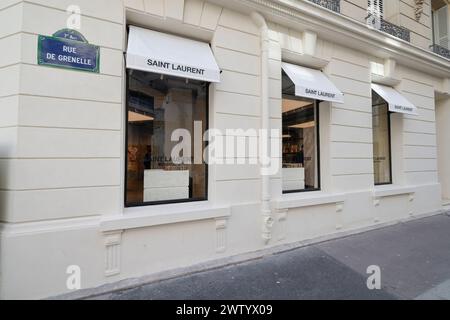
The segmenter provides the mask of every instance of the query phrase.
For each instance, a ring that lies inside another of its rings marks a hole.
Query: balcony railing
[[[410,42],[410,30],[407,29],[403,27],[399,26],[396,25],[384,20],[381,20],[381,26],[380,30],[384,32],[394,36],[408,42]]]
[[[309,0],[309,1],[328,9],[338,13],[340,13],[340,0]]]
[[[448,59],[450,59],[450,50],[444,47],[440,46],[436,44],[435,44],[431,46],[432,51],[437,54],[442,56]]]

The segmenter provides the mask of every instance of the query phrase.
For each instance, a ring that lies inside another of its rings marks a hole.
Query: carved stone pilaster
[[[225,219],[217,219],[215,224],[216,228],[216,252],[218,253],[222,253],[226,251],[227,247],[227,231],[226,233],[227,225],[227,220]]]
[[[110,232],[104,234],[105,239],[104,244],[105,242],[105,275],[107,277],[116,275],[120,273],[121,261],[121,242],[122,230],[118,231]]]
[[[419,21],[423,13],[424,5],[424,0],[415,0],[415,17],[416,21]]]

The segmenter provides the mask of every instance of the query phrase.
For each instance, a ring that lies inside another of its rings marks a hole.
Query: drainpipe
[[[269,102],[269,30],[264,17],[260,14],[254,11],[251,15],[252,20],[260,28],[261,46],[261,116],[261,129],[268,133],[262,136],[260,150],[263,144],[266,146],[266,150],[270,150],[269,145],[270,140],[268,135],[270,123]],[[262,190],[261,199],[262,229],[262,237],[266,244],[268,244],[272,237],[271,231],[274,223],[271,212],[270,177],[269,175],[262,173],[269,170],[264,170],[267,166],[261,162],[261,192]]]

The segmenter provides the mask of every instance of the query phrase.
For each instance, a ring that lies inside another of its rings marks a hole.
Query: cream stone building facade
[[[333,237],[403,220],[441,212],[450,200],[450,57],[449,45],[450,14],[448,1],[416,0],[383,1],[351,0],[229,0],[0,0],[0,299],[43,298],[74,292],[67,283],[71,266],[79,266],[82,290],[150,275],[164,276],[175,270],[191,270],[206,263],[226,263],[243,255],[284,245]],[[285,63],[321,72],[343,95],[342,103],[319,101],[316,117],[315,189],[310,192],[284,193],[282,161],[275,175],[262,175],[259,164],[209,164],[199,183],[205,186],[203,201],[158,204],[149,206],[127,205],[127,100],[127,53],[132,26],[208,44],[221,72],[219,81],[210,83],[206,96],[206,116],[210,129],[283,129]],[[96,73],[46,67],[37,63],[38,35],[49,36],[66,27],[68,18],[67,7],[77,5],[81,14],[81,32],[90,43],[100,47],[100,71]],[[373,84],[390,88],[415,106],[418,115],[395,112],[390,115],[390,183],[376,185],[375,179]]]

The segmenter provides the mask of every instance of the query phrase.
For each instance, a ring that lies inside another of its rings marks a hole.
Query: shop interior
[[[194,140],[194,121],[202,122],[202,133],[207,129],[207,97],[208,83],[135,70],[128,70],[127,125],[127,142],[128,154],[127,158],[126,201],[128,206],[182,200],[200,200],[206,198],[207,168],[205,164],[193,164]],[[191,151],[188,158],[182,151],[176,159],[172,159],[172,149],[181,141],[171,141],[172,133],[177,129],[185,129],[190,133],[191,143]],[[204,144],[203,140],[196,143]]]
[[[317,190],[320,188],[319,181],[318,154],[318,103],[314,100],[304,98],[295,96],[295,85],[283,71],[283,93],[282,108],[283,142],[282,150],[283,158],[283,168],[282,172],[283,180],[283,192],[285,193]]]

